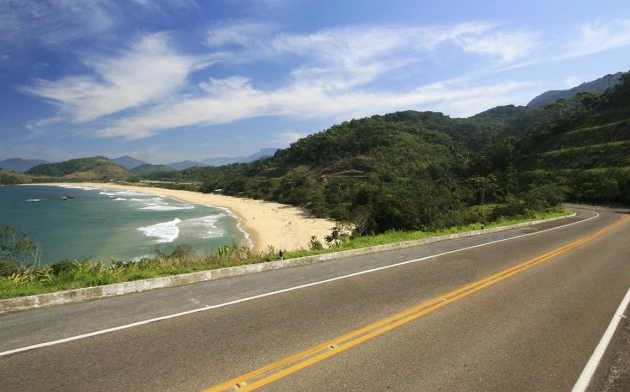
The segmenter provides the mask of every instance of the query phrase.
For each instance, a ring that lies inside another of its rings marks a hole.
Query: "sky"
[[[467,117],[499,105],[523,105],[543,91],[568,88],[605,75],[630,69],[630,6],[626,0],[578,1],[532,0],[528,1],[320,0],[0,0],[0,160],[15,157],[55,161],[97,155],[116,157],[126,154],[155,164],[224,156],[245,156],[268,147],[285,148],[298,139],[349,119],[404,110],[439,111],[453,117]]]

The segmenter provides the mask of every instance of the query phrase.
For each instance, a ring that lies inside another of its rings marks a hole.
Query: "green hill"
[[[100,156],[95,157],[75,159],[57,163],[43,164],[34,167],[27,171],[26,174],[39,177],[39,180],[52,181],[58,180],[65,181],[96,181],[125,180],[137,177],[122,166],[116,164],[107,158]]]
[[[630,75],[626,73],[620,79],[620,83],[612,89],[600,96],[586,93],[579,97],[582,103],[580,110],[575,111],[530,133],[515,145],[515,164],[523,178],[528,178],[532,181],[547,181],[565,186],[568,198],[576,200],[599,202],[630,202]]]
[[[0,168],[0,185],[11,185],[28,183],[32,182],[32,178],[29,176],[24,174],[11,171]]]
[[[391,229],[411,230],[458,225],[486,219],[480,209],[471,207],[480,203],[501,202],[506,198],[484,188],[496,186],[495,181],[490,184],[483,178],[476,178],[471,169],[475,157],[484,147],[509,135],[524,133],[527,128],[540,121],[558,116],[558,109],[531,109],[523,107],[507,106],[494,109],[467,119],[454,119],[440,113],[408,111],[348,121],[302,139],[271,157],[247,164],[234,164],[218,167],[193,168],[160,176],[161,180],[180,181],[203,181],[202,191],[211,192],[220,189],[222,193],[275,201],[304,207],[317,215],[359,222],[369,231],[379,232]],[[518,124],[523,123],[524,131]]]

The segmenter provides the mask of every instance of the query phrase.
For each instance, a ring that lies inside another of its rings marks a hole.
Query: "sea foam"
[[[173,206],[166,204],[152,204],[139,208],[142,210],[163,211],[170,211],[183,210],[194,209],[195,207],[191,205]]]
[[[144,193],[128,190],[121,190],[123,191],[118,191],[114,192],[115,195],[120,196],[142,196],[146,195]]]
[[[100,188],[92,187],[81,186],[67,185],[59,185],[59,187],[68,189],[72,189],[91,190],[97,190]]]
[[[226,216],[222,214],[217,214],[215,215],[211,215],[198,218],[188,219],[182,222],[179,227],[183,229],[189,229],[196,233],[197,237],[206,239],[213,238],[217,238],[222,237],[225,233],[215,225],[220,218]]]
[[[160,223],[154,225],[143,227],[138,228],[138,230],[143,232],[145,236],[149,237],[153,237],[158,238],[152,242],[155,243],[169,243],[173,241],[178,238],[179,234],[179,228],[178,226],[181,221],[180,219],[176,218],[174,220],[166,222]]]

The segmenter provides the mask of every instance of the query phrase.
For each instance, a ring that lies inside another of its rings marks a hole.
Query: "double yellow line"
[[[366,341],[398,327],[449,304],[464,298],[474,293],[560,255],[596,238],[603,236],[629,220],[630,216],[624,215],[620,220],[606,227],[568,244],[510,268],[489,276],[427,301],[396,314],[306,350],[299,353],[209,388],[204,392],[235,391],[251,391],[287,376],[304,368],[349,349]]]

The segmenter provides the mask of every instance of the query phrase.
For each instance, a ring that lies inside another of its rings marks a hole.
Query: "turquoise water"
[[[171,252],[177,245],[186,244],[207,254],[212,253],[221,245],[247,245],[246,236],[239,230],[237,220],[226,210],[201,205],[184,203],[173,199],[130,191],[108,190],[86,187],[24,186],[0,186],[0,228],[11,225],[37,243],[42,253],[42,265],[65,259],[99,259],[108,260],[112,255],[121,260],[131,260],[154,255],[156,251]],[[74,196],[74,199],[63,200],[63,196]]]

